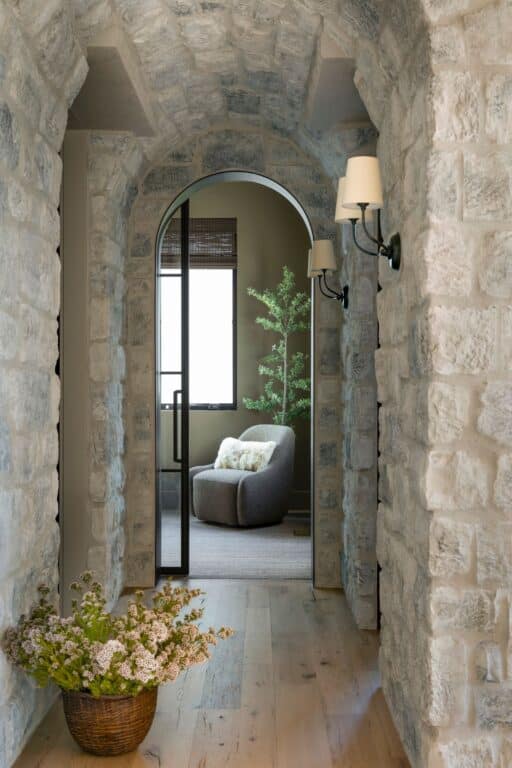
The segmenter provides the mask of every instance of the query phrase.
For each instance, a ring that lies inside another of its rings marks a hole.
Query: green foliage
[[[7,629],[2,637],[2,647],[9,660],[32,676],[41,687],[51,682],[68,691],[87,691],[94,696],[111,695],[136,695],[141,691],[174,680],[181,672],[194,664],[206,661],[210,655],[209,647],[233,633],[229,628],[200,630],[197,624],[203,613],[203,608],[189,608],[191,601],[203,594],[200,590],[173,586],[167,581],[153,596],[148,606],[144,592],[137,591],[134,599],[129,600],[126,614],[112,614],[107,611],[103,589],[89,571],[70,587],[80,596],[72,602],[73,613],[69,618],[60,617],[55,607],[48,599],[49,588],[40,587],[40,599],[27,618],[22,616],[18,626]]]
[[[278,341],[272,345],[271,352],[260,361],[258,373],[266,379],[263,388],[263,393],[258,399],[242,398],[246,409],[271,413],[275,424],[289,425],[299,418],[308,418],[310,411],[310,380],[306,373],[307,356],[302,352],[289,353],[289,339],[293,334],[308,331],[310,327],[310,299],[306,293],[296,290],[295,274],[285,265],[282,279],[275,289],[269,289],[259,292],[253,288],[248,288],[248,294],[262,303],[267,311],[267,315],[258,317],[255,321],[265,329],[279,335]]]

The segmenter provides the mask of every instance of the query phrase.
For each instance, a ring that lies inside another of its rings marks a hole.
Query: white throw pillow
[[[263,442],[249,441],[242,441],[231,437],[227,437],[222,441],[214,466],[215,469],[235,469],[249,471],[259,471],[267,466],[272,456],[276,446],[274,441]]]

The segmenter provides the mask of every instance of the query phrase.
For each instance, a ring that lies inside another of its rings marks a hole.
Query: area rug
[[[221,578],[288,579],[310,579],[312,572],[311,542],[308,517],[290,515],[279,525],[248,529],[231,528],[202,522],[191,516],[190,523],[190,576],[200,578]],[[180,532],[178,515],[173,512],[162,512],[162,565],[175,565],[179,562]]]

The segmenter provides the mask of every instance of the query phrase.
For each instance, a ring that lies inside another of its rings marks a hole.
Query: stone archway
[[[165,160],[148,171],[141,185],[141,191],[133,207],[130,225],[130,248],[127,266],[127,382],[125,408],[127,439],[126,465],[127,475],[128,584],[152,584],[154,576],[154,446],[155,442],[154,387],[154,260],[156,237],[161,219],[173,199],[186,187],[207,174],[215,174],[230,168],[260,173],[288,189],[307,213],[314,230],[334,234],[331,211],[334,205],[333,186],[314,162],[289,140],[247,126],[236,130],[213,129],[163,154]],[[318,586],[335,587],[340,585],[341,508],[325,510],[321,501],[327,492],[341,498],[341,441],[338,428],[339,416],[330,422],[324,417],[327,409],[332,415],[341,380],[337,345],[342,319],[338,305],[335,313],[317,298],[315,315],[318,367],[315,383],[315,426],[318,436],[314,460],[318,491],[314,501],[315,515],[315,538],[317,548],[315,582]],[[142,433],[136,426],[143,421],[146,427]]]
[[[510,761],[507,650],[510,642],[508,625],[510,469],[510,288],[509,281],[511,186],[509,111],[506,106],[511,70],[507,36],[512,9],[506,0],[429,0],[395,3],[391,9],[378,2],[311,0],[293,4],[270,1],[260,4],[259,24],[269,23],[286,6],[327,29],[357,62],[356,83],[380,135],[379,150],[386,189],[388,229],[400,229],[404,240],[404,267],[399,279],[380,269],[379,313],[381,346],[376,359],[381,418],[381,469],[378,556],[383,569],[383,620],[381,666],[387,700],[414,766],[453,766],[466,759],[483,765]],[[86,66],[67,2],[58,0],[40,10],[28,1],[0,6],[0,47],[8,64],[2,86],[0,121],[0,160],[4,173],[0,201],[4,237],[1,323],[3,328],[1,455],[2,503],[8,511],[5,536],[8,557],[2,558],[3,597],[9,620],[15,620],[31,600],[42,572],[54,581],[57,552],[55,459],[58,383],[54,377],[58,271],[56,251],[60,148],[68,109],[85,76]],[[160,55],[150,36],[161,28],[158,1],[144,20],[137,3],[72,0],[82,41],[119,15],[148,73]],[[9,672],[3,672],[2,719],[7,723],[2,758],[10,762],[45,703]],[[303,94],[296,82],[267,100],[279,130],[293,134],[335,174],[342,171],[335,134],[318,138],[289,125]],[[118,195],[96,169],[95,231],[100,235],[111,225],[100,208],[105,200],[122,236],[122,217],[114,213],[129,208],[132,193]],[[279,38],[279,58],[288,73],[295,60],[310,60],[315,36],[307,29],[308,46],[294,45],[289,15]],[[175,138],[212,122],[197,113],[201,91],[190,87],[191,103],[180,111],[174,102]],[[154,68],[151,87],[175,87],[164,79],[170,72],[187,82],[191,68]],[[124,169],[131,184],[144,160],[139,148]],[[204,40],[204,19],[186,19],[189,37]],[[198,54],[225,77],[224,63],[209,49]],[[191,53],[163,37],[159,42],[187,62]],[[97,550],[106,563],[115,554],[117,575],[122,572],[122,553]],[[111,246],[108,236],[95,239],[101,261]],[[191,16],[194,2],[165,4]],[[30,465],[20,476],[21,458],[31,455]],[[249,1],[242,18],[256,19]],[[239,39],[251,41],[252,21]],[[272,37],[259,34],[255,38],[263,48]],[[105,518],[98,516],[100,545]],[[231,93],[231,105],[237,109],[241,99]]]

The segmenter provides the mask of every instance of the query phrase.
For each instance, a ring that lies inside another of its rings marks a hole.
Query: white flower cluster
[[[233,631],[228,629],[201,631],[195,622],[201,620],[203,609],[193,609],[184,614],[184,609],[202,592],[173,586],[168,582],[153,595],[151,607],[145,604],[143,593],[139,591],[129,603],[126,614],[114,616],[106,612],[103,591],[89,572],[71,587],[81,594],[80,602],[74,600],[72,617],[62,619],[46,598],[48,591],[42,588],[42,598],[28,618],[22,617],[18,627],[7,630],[2,644],[11,661],[24,669],[42,685],[52,681],[64,689],[88,691],[94,695],[135,695],[142,690],[175,680],[181,671],[210,657],[210,646],[215,645],[218,639],[229,637]]]

